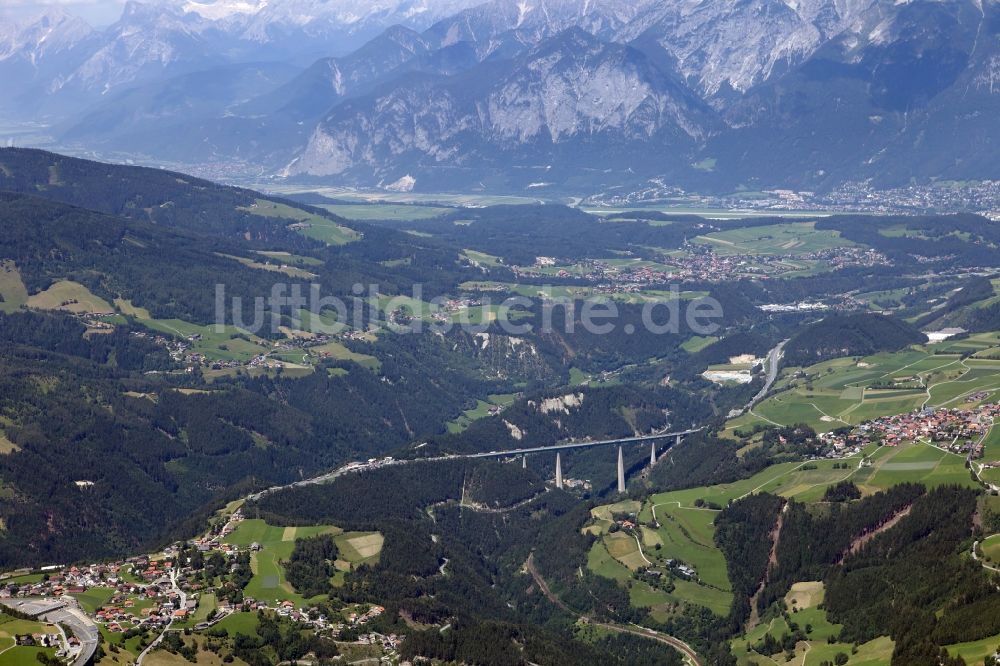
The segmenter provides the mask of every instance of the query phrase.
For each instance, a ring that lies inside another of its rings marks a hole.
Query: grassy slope
[[[262,549],[252,555],[251,566],[254,574],[245,591],[248,596],[272,602],[288,600],[300,606],[306,601],[287,581],[282,563],[291,556],[295,540],[323,534],[334,534],[342,560],[349,567],[377,561],[382,545],[382,536],[376,533],[344,533],[335,526],[286,527],[269,525],[262,520],[252,519],[243,521],[237,529],[227,537],[226,542],[245,547],[258,542]]]

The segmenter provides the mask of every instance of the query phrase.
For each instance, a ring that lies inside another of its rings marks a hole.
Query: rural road
[[[562,610],[572,615],[579,617],[589,624],[618,633],[624,633],[656,641],[667,645],[682,653],[687,661],[695,666],[704,666],[696,652],[691,646],[677,638],[638,625],[628,626],[600,621],[579,613],[571,609],[551,591],[547,583],[535,566],[532,553],[527,559],[525,566],[539,588],[547,599]]]
[[[168,623],[164,628],[162,633],[158,636],[139,654],[135,663],[137,666],[141,666],[146,656],[159,645],[166,635],[174,621],[174,617],[172,616]],[[187,596],[185,592],[178,587],[176,576],[176,568],[173,568],[170,574],[172,589],[181,597],[180,608],[184,608],[186,604]]]
[[[1000,569],[990,565],[980,559],[976,551],[981,541],[978,540],[974,542],[971,553],[974,560],[980,563],[983,568],[990,570],[997,573],[1000,573]]]

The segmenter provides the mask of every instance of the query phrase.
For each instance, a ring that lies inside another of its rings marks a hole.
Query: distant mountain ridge
[[[379,0],[220,0],[211,4],[177,0],[159,6],[129,2],[119,23],[99,32],[59,11],[26,26],[0,28],[0,73],[13,87],[2,116],[53,117],[58,145],[182,164],[239,162],[255,173],[376,187],[404,181],[417,189],[469,189],[576,192],[640,185],[654,178],[690,189],[725,191],[782,187],[822,191],[849,181],[871,180],[891,186],[934,179],[1000,179],[1000,127],[993,120],[1000,109],[1000,4],[995,0],[798,0],[636,0],[489,0]]]

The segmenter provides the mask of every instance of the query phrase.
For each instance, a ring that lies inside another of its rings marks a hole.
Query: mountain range
[[[54,145],[96,155],[128,156],[141,161],[191,165],[227,163],[233,172],[358,186],[579,193],[640,185],[654,179],[708,192],[781,187],[820,190],[863,179],[890,186],[932,180],[1000,179],[996,145],[1000,138],[1000,5],[994,0],[636,0],[493,0],[479,5],[472,0],[223,0],[201,3],[174,0],[151,5],[129,2],[119,22],[98,30],[58,10],[19,25],[0,27],[0,75],[11,92],[0,105],[0,118],[11,123],[29,121],[46,123]]]

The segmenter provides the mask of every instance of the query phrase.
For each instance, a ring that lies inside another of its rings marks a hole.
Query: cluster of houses
[[[183,361],[188,357],[187,353],[191,346],[190,341],[186,340],[176,340],[165,336],[161,334],[156,334],[144,331],[133,331],[129,334],[139,339],[151,340],[154,344],[165,348],[172,360],[179,363]]]
[[[762,278],[777,276],[797,269],[788,260],[821,261],[834,268],[886,265],[892,263],[885,255],[873,249],[860,247],[824,249],[800,254],[718,254],[708,245],[701,243],[687,243],[684,254],[670,257],[671,270],[664,270],[646,265],[628,266],[613,265],[601,260],[590,260],[578,263],[585,270],[572,272],[563,269],[554,274],[561,278],[577,277],[596,283],[610,291],[636,291],[642,285],[651,285],[682,281],[719,282],[728,281],[739,275],[752,275]],[[552,257],[538,257],[534,267],[512,267],[516,276],[535,277],[551,276],[549,269],[558,263]]]
[[[93,613],[93,618],[97,623],[105,625],[110,632],[122,632],[137,626],[162,626],[169,623],[171,619],[185,619],[194,609],[196,602],[190,600],[184,604],[171,583],[169,572],[174,564],[169,561],[153,561],[144,556],[117,563],[74,566],[56,570],[34,583],[9,583],[0,587],[0,598],[57,598],[85,594],[89,588],[111,589],[111,597],[107,603]],[[122,574],[131,569],[131,575],[128,579]]]
[[[37,582],[0,582],[0,598],[57,598],[83,594],[93,587],[108,590],[110,595],[105,603],[89,614],[92,620],[112,634],[147,628],[160,632],[175,621],[185,622],[197,609],[198,601],[186,594],[203,589],[200,583],[191,581],[192,570],[181,561],[183,544],[175,544],[156,557],[136,556],[119,562],[74,566],[49,566]],[[383,606],[363,604],[329,618],[312,609],[300,608],[290,600],[271,602],[246,597],[235,604],[224,598],[218,599],[215,613],[194,626],[195,631],[206,629],[232,613],[267,610],[336,637],[346,630],[353,634],[386,612]],[[232,560],[241,549],[224,541],[245,518],[237,509],[222,526],[211,533],[189,541],[185,546],[197,548],[201,552],[221,552]],[[369,632],[356,639],[360,644],[380,646],[386,653],[393,653],[403,637]],[[39,634],[15,637],[20,646],[60,646],[60,636]],[[75,637],[70,637],[70,649],[80,643]],[[249,550],[260,550],[260,544],[250,544]]]
[[[171,592],[145,590],[136,597],[132,597],[118,593],[110,601],[95,612],[94,617],[95,621],[106,626],[107,630],[112,633],[123,632],[136,627],[147,627],[154,628],[164,626],[175,620],[184,622],[197,608],[197,600],[182,601],[180,596]],[[152,605],[143,605],[144,600],[152,601]]]
[[[395,651],[399,646],[402,641],[402,637],[392,634],[386,635],[374,633],[359,635],[357,642],[363,645],[380,645],[384,651],[389,652]]]
[[[125,584],[120,575],[122,564],[93,564],[81,567],[75,566],[67,568],[53,567],[38,582],[0,584],[0,598],[17,598],[42,596],[49,597],[58,597],[68,594],[82,594],[89,588],[98,586],[111,587]]]
[[[446,323],[452,320],[457,313],[471,309],[482,305],[482,300],[474,298],[453,298],[447,300],[440,304],[439,309],[432,313],[432,320],[438,323]]]
[[[971,408],[926,408],[900,415],[882,417],[864,423],[847,432],[835,431],[820,435],[821,440],[832,448],[829,457],[853,454],[869,443],[879,441],[888,446],[895,446],[903,442],[925,440],[956,453],[969,455],[972,459],[981,457],[983,452],[983,439],[992,427],[994,419],[1000,416],[1000,404],[989,403]]]
[[[14,636],[16,646],[31,647],[56,648],[61,649],[61,638],[59,634],[36,633],[32,634],[22,634]]]

